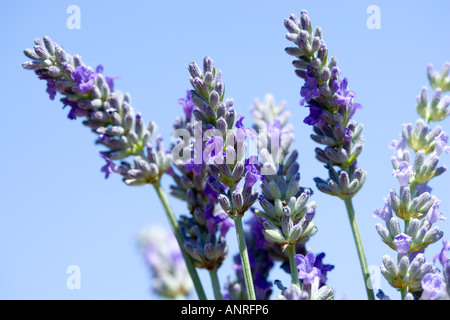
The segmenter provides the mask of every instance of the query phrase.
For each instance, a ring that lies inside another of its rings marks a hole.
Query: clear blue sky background
[[[392,188],[398,188],[398,183],[392,175],[390,141],[398,138],[402,123],[416,121],[415,100],[422,86],[427,85],[426,64],[432,63],[439,68],[450,59],[450,45],[448,40],[450,1],[128,1],[9,1],[3,1],[0,13],[1,47],[2,129],[0,207],[0,299],[159,299],[150,293],[151,279],[136,245],[137,231],[151,223],[169,227],[152,187],[126,187],[117,175],[106,181],[100,171],[103,161],[97,154],[102,149],[93,143],[95,137],[77,121],[69,121],[58,100],[50,101],[45,91],[45,83],[20,67],[25,58],[21,50],[33,46],[33,38],[48,35],[72,53],[80,53],[88,65],[104,64],[106,74],[120,76],[115,88],[131,93],[134,108],[142,112],[146,121],[154,119],[168,142],[173,120],[181,111],[177,101],[189,86],[187,67],[189,60],[201,61],[205,55],[211,56],[222,71],[228,95],[234,98],[237,111],[248,116],[244,123],[250,125],[250,107],[256,97],[261,98],[269,91],[278,100],[286,100],[295,125],[296,147],[299,151],[303,186],[313,186],[313,176],[326,177],[326,170],[314,159],[315,144],[310,139],[311,128],[302,123],[307,111],[298,105],[301,80],[295,76],[290,57],[283,50],[289,43],[284,37],[283,19],[304,9],[308,10],[314,26],[320,25],[331,55],[337,56],[343,76],[349,77],[349,87],[358,94],[357,101],[365,107],[354,118],[364,124],[365,147],[359,163],[368,173],[367,182],[354,201],[369,265],[380,265],[382,255],[395,253],[380,241],[372,214]],[[326,252],[325,262],[337,266],[329,275],[329,284],[335,288],[337,298],[366,299],[356,252],[343,202],[338,199],[316,192],[313,197],[318,203],[316,219],[319,231],[308,244],[314,252]],[[431,182],[435,194],[442,200],[441,210],[450,217],[449,172]],[[81,290],[66,289],[66,267],[77,264],[81,269]],[[66,27],[67,7],[76,3],[81,9],[81,30],[70,30]],[[368,30],[366,8],[373,3],[381,8],[381,30]],[[232,272],[228,258],[219,275],[222,282]],[[234,230],[229,233],[230,256],[237,252]],[[213,297],[207,273],[200,271],[208,296]],[[177,213],[185,213],[184,203],[174,199],[171,203]],[[398,294],[382,279],[380,287],[397,299]],[[440,243],[431,246],[426,254],[429,259],[442,248]],[[448,238],[450,221],[439,223]],[[272,278],[289,281],[283,273],[275,271]],[[441,163],[449,166],[449,155],[442,157]],[[449,119],[440,124],[450,132]],[[166,188],[170,181],[166,176],[163,183]]]

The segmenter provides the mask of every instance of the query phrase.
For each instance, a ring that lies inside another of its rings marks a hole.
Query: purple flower
[[[245,117],[241,115],[238,115],[238,119],[235,124],[236,128],[244,128],[243,121],[243,120]]]
[[[379,289],[376,295],[377,298],[381,300],[391,300],[389,296],[388,296],[380,289]]]
[[[387,198],[383,198],[383,199],[385,202],[385,203],[384,207],[379,207],[374,210],[374,217],[378,217],[387,222],[392,218],[392,210],[390,202]]]
[[[46,92],[49,94],[50,100],[54,100],[54,99],[56,95],[56,91],[55,80],[50,78],[49,78],[45,80],[47,80],[47,87]]]
[[[393,170],[393,175],[398,178],[399,182],[402,187],[407,186],[409,183],[409,179],[411,174],[413,174],[412,164],[411,164],[406,161],[401,161],[397,170]]]
[[[245,165],[247,170],[247,173],[245,177],[245,183],[248,187],[252,187],[261,177],[261,174],[259,168],[258,157],[256,156],[250,156],[250,157],[246,159]]]
[[[426,218],[429,223],[432,224],[438,221],[438,220],[442,221],[446,220],[446,219],[441,211],[439,211],[439,207],[441,203],[439,200],[435,202],[428,212]]]
[[[350,105],[352,101],[352,100],[356,95],[354,92],[349,90],[348,87],[348,82],[347,78],[345,78],[339,83],[338,79],[333,82],[333,88],[334,92],[338,95],[337,103],[339,104],[343,104]],[[359,107],[357,105],[356,108],[361,108],[360,104]]]
[[[441,275],[437,273],[427,273],[422,279],[421,283],[423,291],[420,300],[440,300],[443,295],[445,295],[445,283],[443,280]]]
[[[412,237],[409,236],[403,233],[400,233],[400,234],[394,237],[393,242],[396,246],[398,254],[403,255],[403,254],[407,254],[409,251],[410,245],[412,241]]]
[[[267,281],[267,279],[262,275],[258,272],[259,273],[256,273],[254,277],[256,279],[254,280],[255,292],[256,300],[268,300],[272,292],[272,283]]]
[[[317,82],[316,78],[312,77],[307,74],[306,73],[305,83],[303,87],[301,88],[300,95],[306,99],[301,99],[301,105],[305,104],[303,103],[305,102],[309,103],[312,99],[320,96],[320,91],[317,87]]]
[[[419,195],[426,192],[430,193],[432,190],[432,188],[427,185],[427,182],[423,183],[420,183],[416,185],[416,194]]]
[[[445,132],[441,132],[435,139],[435,146],[434,150],[437,155],[443,154],[441,153],[443,152],[450,153],[450,146],[447,146],[448,138],[449,138],[447,134]]]
[[[440,253],[436,255],[433,257],[433,261],[436,261],[434,260],[439,259],[440,263],[445,267],[448,261],[449,261],[448,252],[450,249],[450,241],[446,240],[443,240],[443,248]]]
[[[309,104],[311,105],[306,106],[310,108],[310,114],[305,118],[303,122],[306,124],[311,125],[315,125],[321,120],[322,110],[322,109],[318,107],[313,104]]]
[[[105,173],[105,179],[107,179],[112,172],[117,172],[118,170],[118,166],[113,163],[112,160],[109,159],[105,153],[101,152],[100,151],[100,155],[106,162],[106,164],[101,168],[101,172]]]
[[[299,279],[303,280],[305,284],[313,284],[316,277],[321,277],[321,272],[318,268],[314,266],[315,260],[316,259],[314,253],[310,252],[305,255],[299,254],[295,255],[295,260],[298,270],[298,275]]]
[[[224,193],[227,188],[225,185],[212,176],[210,176],[207,182],[203,191],[211,203],[217,202],[218,198],[218,195]]]
[[[82,93],[85,93],[87,90],[92,89],[95,87],[95,81],[94,81],[97,75],[97,73],[96,72],[88,71],[88,69],[84,66],[80,66],[76,67],[74,72],[71,74],[71,78],[78,84],[79,88]]]
[[[204,159],[205,163],[212,163],[216,162],[218,164],[222,164],[224,163],[224,159],[226,155],[224,151],[223,152],[224,143],[223,138],[220,136],[213,136],[206,142],[205,146],[204,155]]]
[[[218,229],[220,230],[220,236],[226,237],[225,236],[228,231],[230,227],[234,226],[234,223],[230,220],[228,215],[224,213],[220,213],[215,215],[214,210],[214,205],[208,205],[205,211],[205,216],[207,224],[208,233],[213,234],[215,234]]]
[[[89,110],[87,110],[79,108],[76,102],[67,100],[68,99],[61,99],[61,102],[63,102],[63,108],[67,107],[65,106],[70,106],[71,108],[70,112],[68,114],[68,118],[72,120],[74,120],[78,117],[83,117],[89,115]]]
[[[320,270],[321,273],[320,278],[320,282],[319,287],[320,287],[326,283],[327,279],[327,272],[328,272],[334,269],[334,265],[324,264],[323,263],[323,259],[325,256],[325,252],[324,254],[323,252],[315,256],[314,268],[315,267]]]
[[[186,116],[186,119],[190,119],[192,116],[193,111],[196,107],[194,103],[192,101],[190,97],[190,91],[188,90],[187,89],[186,98],[180,98],[178,101],[181,106],[182,106]]]
[[[105,76],[105,79],[108,86],[111,92],[115,91],[114,90],[114,79],[118,79],[120,77],[114,76],[115,77]],[[96,68],[96,72],[99,73],[103,73],[104,67],[101,65],[100,65]]]
[[[245,127],[243,123],[244,116],[240,115],[238,115],[238,119],[235,124],[236,129],[237,127],[236,134],[236,141],[239,143],[243,143],[245,139],[249,136],[257,137],[256,131],[250,128]]]
[[[266,244],[266,240],[263,234],[262,230],[264,229],[263,225],[254,214],[246,223],[249,227],[249,236],[254,242],[255,247],[259,249],[265,248],[264,247],[265,242]],[[254,211],[253,207],[251,211]]]
[[[203,164],[192,164],[193,160],[191,157],[190,159],[186,161],[189,163],[186,163],[185,168],[186,173],[188,173],[192,172],[195,174],[200,175],[201,173],[202,167],[203,169]]]

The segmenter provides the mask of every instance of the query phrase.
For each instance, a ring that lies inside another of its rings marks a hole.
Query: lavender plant
[[[400,291],[402,299],[431,297],[430,289],[436,282],[443,283],[437,274],[433,263],[425,261],[424,252],[428,246],[440,240],[443,236],[443,232],[434,224],[445,219],[439,208],[442,202],[431,194],[432,190],[429,186],[429,182],[446,171],[446,166],[438,166],[440,158],[443,152],[450,152],[450,148],[447,144],[448,136],[440,126],[431,127],[429,123],[443,120],[449,114],[448,107],[450,103],[450,96],[441,97],[443,90],[450,90],[448,86],[449,63],[445,63],[441,73],[435,72],[432,66],[428,66],[428,75],[431,85],[435,90],[431,102],[428,101],[428,90],[424,86],[417,100],[416,109],[420,117],[414,125],[410,123],[402,125],[401,139],[392,141],[391,148],[395,150],[395,155],[391,159],[394,168],[393,174],[398,180],[400,187],[398,193],[392,188],[388,197],[384,199],[385,205],[374,210],[374,215],[384,220],[386,227],[378,223],[376,228],[383,242],[397,252],[397,263],[388,255],[384,256],[381,271],[391,286]],[[404,220],[403,230],[398,219]]]
[[[244,116],[236,114],[233,98],[226,98],[221,70],[216,69],[211,57],[204,57],[202,67],[191,61],[188,67],[192,88],[179,102],[184,112],[173,123],[173,142],[167,150],[154,122],[145,123],[141,114],[132,108],[130,95],[114,89],[114,77],[105,76],[101,65],[94,69],[83,62],[80,55],[70,55],[59,45],[47,37],[36,39],[34,48],[23,51],[30,60],[22,64],[23,68],[35,71],[38,78],[46,81],[46,90],[52,101],[59,92],[64,107],[69,107],[68,119],[83,118],[83,124],[96,135],[96,143],[107,149],[99,153],[106,163],[101,169],[107,179],[113,173],[120,174],[128,186],[153,185],[162,204],[174,236],[171,240],[152,229],[141,234],[141,248],[154,278],[154,289],[160,296],[176,299],[186,298],[193,286],[200,300],[207,299],[196,268],[208,270],[215,299],[269,300],[274,290],[273,283],[281,291],[275,298],[282,300],[331,300],[335,290],[327,284],[327,273],[335,267],[323,263],[324,253],[315,254],[307,248],[308,241],[318,230],[314,219],[317,203],[309,200],[314,192],[300,184],[299,152],[294,148],[293,128],[284,102],[276,104],[273,96],[267,95],[263,101],[256,100],[252,110],[254,128],[244,126]],[[450,152],[447,134],[438,126],[432,129],[429,123],[444,120],[450,113],[450,97],[441,95],[450,90],[450,63],[446,63],[440,72],[429,66],[428,77],[434,92],[430,102],[426,86],[417,99],[416,110],[421,118],[416,123],[403,125],[400,141],[394,141],[393,174],[399,181],[399,191],[391,190],[384,206],[375,210],[375,215],[385,221],[386,228],[377,223],[376,228],[383,242],[397,253],[397,263],[388,255],[384,256],[381,271],[389,283],[400,291],[402,299],[450,299],[450,261],[448,257],[449,243],[444,240],[442,251],[434,258],[441,266],[425,261],[424,251],[430,245],[442,239],[443,235],[436,223],[445,219],[439,208],[441,202],[431,191],[428,182],[446,171],[445,166],[438,166],[441,154]],[[310,111],[304,122],[313,127],[312,140],[325,147],[315,149],[316,158],[328,169],[328,179],[315,178],[317,190],[343,199],[347,209],[369,300],[376,296],[368,286],[369,274],[352,200],[364,183],[367,173],[357,165],[357,159],[363,148],[362,125],[353,120],[355,113],[362,106],[354,101],[356,94],[348,88],[347,78],[341,79],[336,57],[329,57],[320,26],[313,31],[308,14],[304,9],[298,19],[294,14],[284,21],[288,39],[296,45],[285,50],[297,59],[293,62],[295,73],[305,81],[300,91],[301,101]],[[234,277],[229,276],[223,293],[217,272],[228,256],[227,232],[234,227],[240,253],[233,256]],[[162,175],[171,178],[170,195],[185,202],[187,213],[175,217],[161,184]],[[269,276],[276,263],[291,276],[291,284],[285,288],[281,280],[270,281]],[[376,295],[380,299],[390,299],[381,291]],[[256,143],[258,154],[250,148],[250,142]],[[403,231],[399,219],[404,220]],[[244,225],[244,216],[250,219]]]
[[[360,104],[353,101],[356,94],[348,89],[348,78],[339,79],[341,71],[338,67],[336,57],[331,57],[328,61],[328,49],[322,37],[322,30],[319,26],[313,30],[307,11],[303,10],[299,18],[292,14],[283,22],[288,32],[285,37],[294,43],[295,47],[287,47],[285,52],[297,58],[293,62],[296,75],[305,80],[300,92],[301,97],[300,104],[309,108],[310,114],[304,119],[304,123],[313,126],[314,133],[310,137],[316,142],[326,147],[323,149],[315,148],[316,157],[328,170],[328,179],[315,178],[317,188],[321,191],[344,200],[358,253],[368,297],[373,300],[374,296],[373,290],[368,287],[369,271],[353,206],[352,199],[364,184],[367,172],[357,166],[357,159],[363,149],[363,138],[361,134],[363,126],[352,119],[356,111],[361,108]]]

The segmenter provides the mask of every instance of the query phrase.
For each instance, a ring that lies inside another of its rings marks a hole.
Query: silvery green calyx
[[[443,92],[450,91],[450,62],[445,62],[440,72],[434,69],[433,65],[429,64],[427,67],[427,73],[430,84],[436,91],[439,87]]]
[[[408,226],[404,234],[402,232],[399,221],[396,217],[391,217],[386,223],[386,227],[384,227],[379,223],[376,224],[376,228],[383,242],[385,243],[394,250],[398,251],[399,254],[403,254],[417,252],[421,252],[431,244],[437,242],[443,237],[443,233],[438,226],[432,226],[432,220],[425,219],[421,220],[413,218],[409,220]],[[407,244],[403,251],[399,251],[398,243]],[[406,240],[402,242],[398,242],[401,240]]]
[[[322,31],[319,26],[313,31],[310,19],[307,12],[303,10],[299,18],[292,14],[289,18],[284,21],[287,31],[286,38],[294,43],[295,47],[287,47],[285,52],[297,58],[293,62],[296,74],[305,81],[300,93],[302,97],[300,104],[309,108],[310,115],[303,120],[307,124],[313,126],[314,134],[310,135],[314,141],[324,146],[324,149],[316,148],[316,158],[328,167],[336,166],[340,168],[338,179],[331,175],[328,180],[316,179],[319,190],[344,199],[353,197],[360,189],[365,180],[366,172],[356,166],[357,159],[363,148],[364,140],[361,134],[363,124],[357,124],[352,118],[361,105],[353,101],[356,94],[348,89],[348,82],[347,78],[340,80],[340,70],[337,66],[337,60],[334,56],[328,60],[328,49],[322,37]],[[352,178],[351,171],[359,173]],[[347,180],[350,187],[346,184]]]
[[[320,178],[314,178],[317,188],[323,192],[328,194],[337,196],[343,200],[351,198],[360,190],[366,180],[367,172],[361,169],[362,168],[357,168],[356,163],[355,163],[345,170],[341,170],[337,171],[331,165],[327,165],[329,173],[329,178],[327,181]]]
[[[283,216],[280,222],[280,227],[265,218],[261,218],[261,221],[264,227],[263,233],[267,241],[280,246],[284,250],[286,247],[295,245],[301,241],[310,237],[318,231],[314,221],[312,221],[314,214],[314,210],[311,210],[306,213],[304,217],[294,224],[289,208],[285,207],[283,210]]]
[[[428,87],[423,87],[420,94],[417,98],[416,105],[416,109],[418,113],[423,119],[427,119],[429,121],[440,121],[447,117],[450,113],[450,107],[449,109],[450,101],[450,96],[442,96],[443,90],[438,87],[433,94],[430,102],[429,99]]]
[[[334,295],[334,291],[331,287],[323,285],[319,287],[319,282],[317,277],[315,283],[307,289],[301,288],[297,284],[293,284],[288,288],[283,286],[283,284],[278,279],[274,282],[281,291],[281,293],[275,298],[278,300],[332,300]]]
[[[203,229],[198,223],[195,218],[188,218],[185,216],[181,216],[180,225],[185,235],[185,242],[184,247],[192,259],[196,267],[211,270],[219,268],[226,257],[228,249],[226,243],[224,235],[216,236],[216,232],[211,231],[213,230]],[[215,230],[219,229],[216,225]]]
[[[406,289],[411,293],[422,291],[421,282],[424,276],[435,271],[434,265],[430,262],[426,262],[423,253],[419,253],[415,255],[405,255],[400,258],[398,263],[395,263],[393,259],[388,255],[383,256],[383,263],[380,267],[381,272],[392,287],[399,289]]]
[[[189,275],[181,253],[173,233],[169,232],[162,227],[153,226],[142,229],[139,233],[139,244],[145,261],[148,265],[153,278],[152,288],[155,293],[165,298],[178,299],[186,299],[193,289],[193,284]]]
[[[103,76],[103,69],[101,65],[94,69],[84,64],[80,55],[70,55],[60,46],[46,36],[42,39],[35,39],[34,49],[25,49],[24,54],[33,60],[22,64],[25,69],[34,70],[40,79],[47,81],[47,91],[52,101],[58,92],[63,95],[61,101],[65,107],[70,106],[69,119],[84,118],[83,124],[88,127],[99,136],[96,141],[109,149],[100,153],[107,163],[102,169],[106,177],[113,171],[121,174],[128,185],[137,185],[157,182],[170,165],[170,156],[165,151],[160,149],[161,145],[157,137],[156,142],[156,148],[151,140],[156,130],[156,126],[154,122],[145,123],[140,113],[134,111],[129,94],[124,94],[114,89],[114,77]],[[133,163],[124,162],[118,166],[113,160],[122,160],[130,156],[135,156]]]

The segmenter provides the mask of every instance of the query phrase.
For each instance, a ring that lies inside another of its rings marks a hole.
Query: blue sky
[[[169,227],[152,187],[126,187],[117,175],[105,181],[100,169],[104,161],[97,155],[101,148],[94,144],[94,135],[77,121],[69,121],[58,100],[50,101],[45,91],[45,83],[20,67],[26,58],[21,51],[33,46],[33,39],[47,35],[73,53],[79,53],[90,66],[104,65],[106,74],[119,76],[115,87],[131,94],[133,107],[142,113],[146,122],[153,119],[168,142],[173,120],[181,111],[177,101],[189,87],[187,64],[192,60],[199,62],[208,54],[222,71],[227,95],[234,98],[237,112],[247,116],[244,123],[251,125],[250,108],[254,100],[272,92],[277,101],[285,100],[295,126],[295,146],[299,151],[303,186],[314,187],[313,177],[326,177],[326,170],[314,158],[315,143],[310,140],[311,128],[302,122],[308,111],[298,105],[301,80],[295,76],[290,57],[283,50],[289,43],[284,36],[283,19],[304,9],[308,10],[314,27],[320,25],[331,56],[336,56],[343,75],[349,79],[349,87],[358,94],[357,101],[364,106],[354,118],[364,124],[365,148],[358,163],[369,173],[366,184],[353,200],[369,265],[381,265],[382,255],[395,253],[381,242],[375,228],[377,220],[372,217],[373,210],[383,204],[382,198],[399,185],[392,175],[390,141],[398,138],[402,123],[416,121],[415,100],[422,86],[427,86],[426,67],[429,62],[439,68],[450,59],[450,45],[448,39],[450,3],[446,1],[197,1],[16,1],[6,0],[0,13],[0,28],[2,32],[2,114],[3,138],[0,165],[3,170],[0,194],[0,299],[158,299],[150,293],[151,279],[137,247],[137,232],[151,223]],[[326,252],[325,262],[337,266],[329,275],[329,284],[335,288],[337,297],[365,300],[365,292],[344,203],[338,199],[316,192],[313,197],[318,203],[316,220],[319,231],[308,244],[313,252]],[[431,182],[435,195],[442,200],[441,209],[447,217],[450,211],[449,180],[447,173]],[[74,4],[81,8],[81,29],[72,31],[66,27],[67,7]],[[79,265],[81,272],[81,290],[68,290],[66,286],[68,265]],[[381,29],[369,30],[366,25],[368,5],[378,5],[381,11]],[[230,256],[238,252],[233,231],[228,234]],[[223,282],[231,272],[228,258],[218,275]],[[380,287],[396,299],[399,295],[381,278]],[[184,203],[174,199],[170,202],[177,213],[185,213]],[[208,274],[201,271],[207,295],[212,298]],[[426,254],[429,259],[442,248],[440,243],[431,246]],[[439,224],[446,234],[450,233],[449,220]],[[448,133],[450,124],[447,118],[440,124]],[[275,271],[272,278],[287,279],[283,273]],[[449,166],[449,156],[444,154],[440,162]],[[167,188],[170,182],[166,176],[162,184]]]

